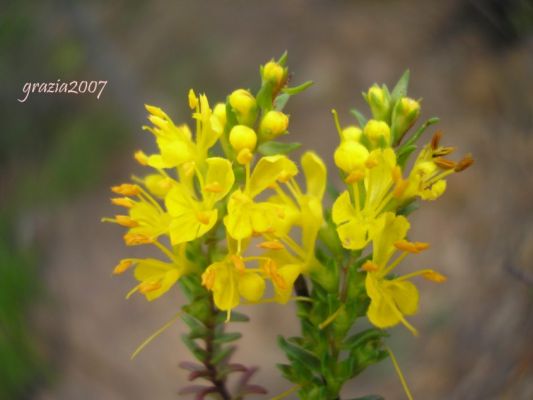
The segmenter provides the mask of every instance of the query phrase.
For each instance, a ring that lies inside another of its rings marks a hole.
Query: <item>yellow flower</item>
[[[134,274],[135,277],[140,283],[127,294],[127,299],[136,292],[143,294],[148,301],[152,301],[167,292],[178,280],[185,272],[185,267],[174,262],[170,263],[150,258],[130,261],[136,264]]]
[[[349,175],[347,180],[351,185],[351,193],[345,190],[336,200],[332,209],[332,217],[337,227],[337,232],[341,240],[343,247],[354,250],[363,248],[371,239],[369,232],[377,217],[382,213],[393,198],[392,190],[395,186],[395,170],[397,174],[396,157],[393,149],[378,149],[371,151],[359,176],[355,180],[355,175]]]
[[[194,111],[192,115],[197,122],[196,127],[196,137],[194,141],[187,125],[176,126],[168,115],[160,108],[148,105],[146,107],[150,114],[148,118],[154,127],[145,126],[142,128],[148,130],[154,134],[160,153],[141,158],[135,157],[151,167],[158,169],[178,167],[189,162],[203,163],[208,154],[208,149],[212,147],[223,132],[224,126],[221,122],[220,117],[213,114],[205,95],[200,95],[199,100],[192,90],[189,93],[189,104]]]
[[[444,147],[439,145],[442,133],[437,132],[430,143],[424,147],[418,156],[407,179],[399,179],[398,186],[395,191],[395,197],[401,202],[411,199],[415,197],[419,197],[423,200],[435,200],[443,194],[446,188],[446,182],[445,178],[454,173],[462,171],[470,166],[474,162],[472,157],[469,153],[457,163],[444,157],[456,150],[451,147]]]
[[[218,217],[218,212],[215,207],[217,202],[224,198],[234,184],[234,176],[231,164],[228,160],[216,157],[206,159],[207,169],[204,175],[199,172],[201,199],[197,198],[194,188],[182,183],[175,183],[165,198],[165,205],[171,217],[169,229],[171,242],[174,245],[190,241],[202,236],[214,226]]]
[[[380,328],[388,328],[401,323],[407,327],[415,335],[417,330],[407,321],[405,317],[416,313],[418,308],[419,294],[415,285],[407,280],[413,277],[420,276],[435,282],[443,282],[446,278],[442,275],[430,269],[426,269],[389,279],[389,275],[404,258],[410,253],[419,253],[429,246],[425,243],[413,243],[405,241],[405,237],[410,225],[406,218],[402,216],[396,216],[388,211],[380,217],[372,227],[373,247],[372,259],[363,265],[362,269],[367,272],[365,283],[366,290],[371,301],[367,311],[367,315],[371,323]],[[390,262],[391,259],[398,250],[403,251],[394,261]]]
[[[137,200],[127,197],[112,199],[113,204],[124,207],[128,210],[128,215],[116,215],[115,218],[103,218],[102,220],[106,222],[113,222],[125,227],[130,228],[124,237],[126,244],[130,246],[153,243],[163,234],[168,233],[170,221],[170,216],[166,213],[152,196],[137,185],[129,184],[123,184],[112,188],[115,193],[132,196],[136,196]]]
[[[228,202],[228,214],[224,219],[224,223],[229,234],[234,240],[240,240],[251,237],[255,233],[262,233],[268,231],[272,231],[279,220],[284,218],[284,210],[280,205],[270,202],[257,202],[253,199],[268,188],[274,186],[278,180],[285,181],[297,174],[297,168],[295,164],[285,156],[270,156],[261,158],[255,167],[253,172],[250,177],[247,177],[244,190],[235,190],[231,195]]]
[[[228,311],[228,317],[231,310],[240,304],[241,297],[251,302],[257,302],[262,298],[265,288],[265,283],[263,278],[256,272],[248,271],[241,256],[231,255],[222,261],[211,264],[202,275],[202,283],[208,290],[212,291],[215,304],[217,308],[223,311]]]

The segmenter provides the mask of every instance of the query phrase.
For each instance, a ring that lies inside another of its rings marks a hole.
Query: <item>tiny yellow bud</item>
[[[217,181],[215,181],[205,185],[203,189],[204,189],[205,192],[214,193],[218,193],[222,192],[223,189],[221,184]]]
[[[210,221],[210,215],[208,212],[202,211],[198,211],[196,214],[196,218],[201,224],[208,225]]]
[[[343,141],[352,141],[359,142],[360,138],[362,134],[362,130],[358,127],[354,126],[349,126],[345,128],[344,128],[341,133],[341,137]]]
[[[145,244],[153,243],[153,239],[148,236],[143,234],[135,233],[128,233],[123,236],[126,245],[129,246],[133,246]]]
[[[243,89],[238,89],[233,92],[229,97],[229,102],[231,106],[235,112],[238,120],[240,124],[248,125],[252,125],[254,122],[256,117],[257,107],[256,100],[252,94],[248,91]]]
[[[279,86],[283,81],[285,79],[286,73],[285,69],[281,65],[274,61],[270,61],[264,65],[263,70],[263,80],[268,81],[274,82],[275,86]]]
[[[190,106],[191,110],[194,110],[198,105],[198,99],[196,95],[193,90],[194,89],[190,89],[188,95],[189,108]]]
[[[469,153],[459,161],[455,169],[455,172],[461,172],[470,167],[474,162],[474,160],[471,154]]]
[[[437,272],[432,270],[427,270],[429,271],[425,271],[422,275],[422,277],[426,279],[437,283],[441,283],[446,281],[447,277]]]
[[[284,249],[284,247],[282,243],[277,240],[274,240],[270,241],[266,241],[259,244],[258,245],[259,248],[267,249],[272,250],[279,250]]]
[[[111,187],[111,189],[114,193],[119,194],[125,196],[135,196],[139,194],[140,192],[140,187],[134,184],[129,184],[125,183],[120,185]]]
[[[436,165],[441,168],[444,169],[448,170],[449,169],[455,169],[457,164],[453,161],[442,157],[435,157],[433,160]]]
[[[115,275],[119,275],[123,273],[127,270],[133,265],[133,261],[128,259],[123,259],[125,260],[121,260],[119,264],[114,268],[113,273]]]
[[[139,150],[134,153],[134,159],[141,165],[146,166],[148,161],[148,157],[143,151]]]
[[[236,125],[231,129],[229,137],[230,143],[237,153],[243,149],[247,149],[252,152],[254,150],[257,143],[257,136],[254,130],[244,125]]]
[[[240,272],[244,272],[246,271],[245,264],[242,257],[237,255],[231,255],[230,258],[236,269]]]
[[[208,290],[212,290],[213,287],[215,282],[216,275],[216,271],[212,268],[208,268],[202,275],[202,286],[206,287]]]
[[[394,245],[397,249],[411,253],[420,253],[420,252],[429,248],[429,244],[428,243],[420,242],[410,242],[406,240],[401,240],[396,242],[395,241]]]
[[[139,292],[143,294],[144,294],[160,289],[162,285],[160,282],[142,282],[139,286]]]
[[[240,151],[237,156],[237,160],[239,164],[244,165],[250,163],[253,158],[253,156],[252,152],[248,149],[245,148]]]
[[[406,97],[402,97],[395,106],[395,110],[393,114],[393,124],[395,131],[395,140],[398,142],[417,120],[420,114],[420,103],[413,99]]]
[[[372,112],[373,117],[377,120],[387,120],[390,112],[390,102],[387,94],[383,89],[376,85],[373,85],[369,90],[366,96],[367,103],[368,103]]]
[[[118,224],[122,226],[132,228],[138,226],[139,224],[128,216],[124,215],[116,215],[114,221]]]
[[[350,173],[358,169],[362,169],[369,156],[369,151],[361,143],[350,141],[342,142],[334,153],[334,160],[336,165],[342,170],[347,173]]]
[[[134,206],[135,204],[135,202],[131,199],[127,197],[123,197],[121,198],[113,198],[111,199],[111,203],[114,205],[121,206],[126,208],[130,208]]]
[[[368,121],[364,128],[364,133],[367,138],[373,147],[378,147],[382,144],[389,147],[391,140],[391,133],[389,125],[385,122],[372,119]]]
[[[168,117],[164,111],[160,108],[158,107],[145,104],[145,107],[148,112],[152,115],[156,116],[162,119],[167,119]]]
[[[224,128],[225,125],[227,120],[226,113],[226,105],[223,103],[220,103],[216,104],[213,110],[213,114],[217,117],[220,123]]]
[[[260,126],[260,132],[261,136],[267,140],[270,140],[286,132],[288,127],[289,121],[289,117],[285,114],[279,111],[272,110],[265,115],[261,121]]]
[[[374,272],[379,270],[379,266],[375,263],[369,260],[363,264],[361,268],[363,271],[370,272]]]

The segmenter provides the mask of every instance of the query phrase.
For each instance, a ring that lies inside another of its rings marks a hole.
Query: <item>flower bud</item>
[[[242,149],[247,149],[250,151],[254,151],[257,141],[257,136],[254,130],[244,125],[237,125],[232,128],[229,136],[230,144],[238,154]]]
[[[344,128],[341,133],[341,139],[344,141],[350,141],[359,142],[360,138],[362,134],[362,130],[358,127],[354,126],[349,126],[345,128]]]
[[[391,133],[389,125],[383,121],[379,121],[372,119],[367,122],[364,128],[364,133],[373,147],[379,147],[382,145],[389,146],[391,142]]]
[[[235,112],[239,123],[245,125],[252,125],[256,119],[257,109],[256,99],[254,97],[249,91],[242,89],[238,89],[231,93],[229,97],[229,102],[231,106]]]
[[[217,117],[219,121],[222,126],[225,126],[227,120],[226,115],[226,105],[223,103],[220,103],[216,104],[213,110],[213,114]]]
[[[395,138],[396,141],[400,140],[416,121],[420,114],[420,103],[417,101],[407,97],[402,97],[397,103],[393,115],[393,119],[392,123],[394,128]]]
[[[359,143],[354,141],[346,141],[341,143],[334,153],[334,160],[337,167],[347,173],[353,172],[355,170],[364,168],[365,163],[369,156],[369,152],[366,147]]]
[[[273,82],[274,86],[276,87],[281,85],[285,79],[286,75],[286,69],[276,62],[274,61],[270,61],[263,66],[262,75],[264,81],[269,81]]]
[[[369,105],[372,112],[373,117],[377,120],[382,120],[386,121],[390,114],[390,106],[389,95],[385,91],[385,90],[374,84],[369,90],[365,97],[367,102]]]
[[[260,134],[264,139],[269,140],[273,139],[278,136],[286,132],[288,127],[289,117],[285,114],[279,111],[272,110],[265,115],[261,121],[260,126]]]

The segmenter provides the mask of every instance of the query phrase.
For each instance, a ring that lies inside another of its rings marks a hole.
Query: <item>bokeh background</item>
[[[529,0],[243,1],[79,1],[36,2],[2,1],[0,20],[0,398],[10,400],[174,399],[186,380],[177,363],[191,358],[180,342],[181,323],[170,328],[133,361],[128,358],[140,342],[174,315],[182,300],[176,290],[150,305],[140,297],[123,300],[134,280],[111,277],[112,267],[129,252],[122,243],[120,228],[100,223],[101,216],[113,214],[108,188],[139,170],[130,156],[135,149],[152,147],[150,135],[140,130],[145,118],[144,103],[162,106],[177,122],[189,119],[186,94],[190,87],[206,92],[214,103],[237,87],[259,88],[258,65],[287,50],[295,84],[314,79],[316,85],[289,102],[292,139],[303,142],[305,148],[316,149],[330,165],[337,138],[329,109],[338,108],[343,125],[354,123],[347,110],[351,107],[365,108],[360,93],[376,81],[393,85],[406,68],[411,68],[410,96],[423,99],[423,117],[440,116],[446,143],[474,153],[476,164],[466,172],[451,178],[447,194],[436,203],[426,203],[413,217],[413,237],[433,244],[414,264],[436,267],[450,277],[446,285],[421,284],[422,310],[414,320],[422,335],[415,339],[402,328],[395,328],[391,342],[417,399],[533,399],[533,3]],[[276,346],[276,335],[297,333],[292,306],[262,305],[243,310],[252,317],[235,360],[261,367],[256,380],[274,395],[288,388],[273,365],[284,358]],[[343,399],[378,392],[388,399],[405,398],[390,362],[371,368],[345,389]],[[32,94],[25,103],[18,103],[25,82],[53,82],[57,80],[109,80],[100,100],[91,95]]]

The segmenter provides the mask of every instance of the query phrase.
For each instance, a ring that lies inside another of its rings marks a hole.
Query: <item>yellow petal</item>
[[[344,191],[335,201],[333,205],[332,212],[332,218],[334,222],[338,225],[348,221],[355,217],[355,211],[351,201],[350,196],[348,191]]]
[[[306,189],[308,194],[319,199],[322,199],[325,190],[327,173],[325,164],[323,162],[314,152],[306,152],[301,159],[301,163],[306,179]]]
[[[213,296],[215,304],[220,310],[227,311],[235,307],[239,304],[239,297],[237,277],[237,273],[232,265],[226,262],[219,262],[211,265],[208,269],[213,268],[215,272],[213,290]]]
[[[235,179],[230,161],[217,157],[207,158],[208,167],[205,179],[203,191],[204,200],[212,202],[215,202],[225,197],[233,185]]]
[[[281,177],[283,178],[295,176],[298,172],[296,165],[288,157],[281,155],[276,155],[276,156],[262,157],[258,162],[251,176],[250,183],[250,193],[252,197],[254,197],[273,184]]]
[[[370,235],[373,241],[373,261],[381,267],[385,266],[396,249],[394,245],[397,242],[405,238],[407,232],[410,227],[408,220],[403,216],[397,216],[390,212],[387,212],[379,217],[375,224],[370,227]]]
[[[285,265],[277,270],[277,272],[285,282],[285,286],[284,289],[274,284],[275,294],[275,298],[276,302],[283,304],[287,303],[292,295],[293,287],[295,281],[301,273],[301,265],[295,264],[288,264],[290,265]]]
[[[202,236],[210,230],[215,224],[217,220],[218,211],[216,210],[198,211],[191,210],[178,216],[172,217],[169,228],[169,231],[172,245],[175,245],[193,240]]]
[[[402,314],[407,315],[412,315],[416,313],[418,309],[419,294],[418,290],[414,284],[408,281],[398,281],[394,280],[386,281],[383,281],[383,291],[392,298],[394,302]]]
[[[337,232],[341,241],[342,246],[347,249],[357,250],[363,248],[368,243],[370,239],[368,235],[369,231],[369,225],[365,220],[359,219],[354,218],[349,222],[339,226],[337,229]]]

